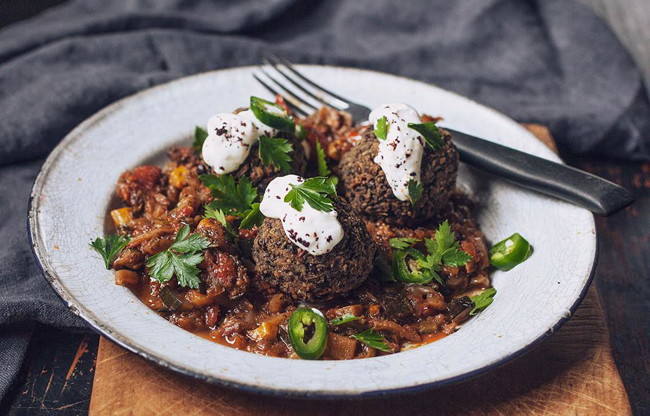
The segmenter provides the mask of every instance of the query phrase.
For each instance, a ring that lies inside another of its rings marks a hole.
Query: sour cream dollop
[[[203,160],[214,169],[217,174],[225,174],[230,173],[238,169],[248,156],[252,147],[262,135],[275,136],[277,131],[259,121],[249,109],[236,114],[228,113],[220,113],[213,116],[209,119],[207,128],[208,136],[204,142],[202,149]]]
[[[388,128],[386,140],[379,139],[379,150],[374,162],[380,165],[396,198],[403,201],[409,201],[408,182],[412,179],[420,183],[421,164],[424,151],[424,139],[418,132],[408,127],[408,123],[421,123],[421,119],[416,110],[406,104],[394,103],[379,106],[370,113],[369,120],[375,127],[378,120],[386,116]]]
[[[311,254],[316,256],[328,253],[341,241],[344,235],[343,229],[337,218],[337,214],[335,210],[328,212],[318,211],[305,202],[300,212],[283,200],[291,188],[290,184],[297,185],[305,181],[302,177],[295,175],[286,175],[272,180],[267,187],[259,209],[264,216],[271,218],[280,219],[285,233],[291,242]]]

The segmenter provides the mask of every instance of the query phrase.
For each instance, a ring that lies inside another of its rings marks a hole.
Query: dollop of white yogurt
[[[376,124],[379,119],[386,116],[388,128],[386,140],[379,139],[379,150],[374,162],[380,165],[396,198],[403,201],[409,200],[408,183],[411,179],[420,182],[421,163],[424,151],[424,138],[415,130],[408,127],[408,123],[421,123],[421,119],[417,111],[408,105],[401,103],[380,105],[370,113],[369,120],[376,128]]]
[[[291,188],[290,184],[297,185],[305,181],[302,177],[295,175],[286,175],[272,180],[267,187],[260,205],[260,212],[267,217],[281,220],[285,233],[291,242],[311,254],[316,256],[328,253],[341,241],[344,235],[343,229],[337,218],[337,214],[335,210],[329,212],[317,211],[305,202],[300,212],[283,200]]]
[[[227,113],[220,113],[213,116],[209,119],[207,128],[208,136],[204,142],[202,149],[202,155],[205,162],[212,167],[217,174],[228,174],[238,169],[248,156],[252,147],[262,135],[275,136],[278,131],[258,121],[250,109],[237,114]]]

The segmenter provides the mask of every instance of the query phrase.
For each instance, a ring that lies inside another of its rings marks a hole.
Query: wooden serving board
[[[529,353],[501,367],[468,381],[415,394],[381,398],[333,401],[294,399],[261,396],[207,384],[160,367],[116,345],[102,337],[100,340],[90,406],[90,415],[301,415],[354,415],[393,414],[416,415],[422,414],[469,415],[631,415],[631,410],[626,393],[612,356],[608,330],[595,288],[591,287],[585,299],[574,315],[564,326]],[[524,125],[534,134],[555,151],[553,140],[545,128],[538,125]]]

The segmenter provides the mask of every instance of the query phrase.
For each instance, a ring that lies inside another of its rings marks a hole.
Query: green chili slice
[[[397,280],[408,283],[417,283],[422,284],[427,283],[433,279],[433,272],[429,269],[420,267],[419,263],[427,260],[424,254],[417,250],[412,248],[405,248],[405,249],[395,251],[393,257],[393,272]]]
[[[489,251],[491,264],[498,269],[506,271],[510,270],[530,257],[533,251],[532,247],[527,240],[517,233],[495,244]]]
[[[310,308],[302,307],[295,310],[289,319],[288,332],[290,340],[295,352],[303,359],[318,359],[323,353],[326,346],[328,333],[327,330],[327,322],[325,318]]]
[[[295,123],[291,117],[286,113],[284,109],[274,103],[257,97],[251,96],[250,101],[250,108],[256,118],[264,124],[275,129],[287,132],[293,134],[295,133]]]

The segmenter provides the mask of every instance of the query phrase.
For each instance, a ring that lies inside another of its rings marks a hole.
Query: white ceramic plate
[[[165,150],[172,145],[188,142],[195,125],[205,125],[210,115],[247,105],[250,95],[269,96],[250,76],[254,68],[246,67],[205,73],[158,86],[112,104],[75,128],[49,156],[34,184],[30,208],[29,223],[33,247],[47,279],[69,307],[102,334],[130,350],[164,366],[201,379],[259,392],[305,396],[334,397],[392,393],[445,384],[479,374],[520,354],[558,328],[577,307],[589,285],[596,253],[596,240],[593,216],[585,210],[521,189],[462,166],[458,183],[480,200],[479,224],[491,243],[518,232],[525,236],[535,248],[534,256],[511,271],[493,273],[493,283],[498,291],[493,304],[454,334],[427,346],[388,356],[348,361],[313,361],[272,358],[231,349],[206,340],[174,326],[141,303],[128,289],[115,285],[112,273],[106,270],[98,256],[87,247],[91,239],[104,234],[106,214],[120,173],[143,163],[162,162]],[[444,117],[444,124],[557,162],[559,158],[510,118],[460,96],[420,82],[376,72],[337,67],[301,66],[305,74],[337,92],[372,107],[387,102],[407,102],[423,113]]]

